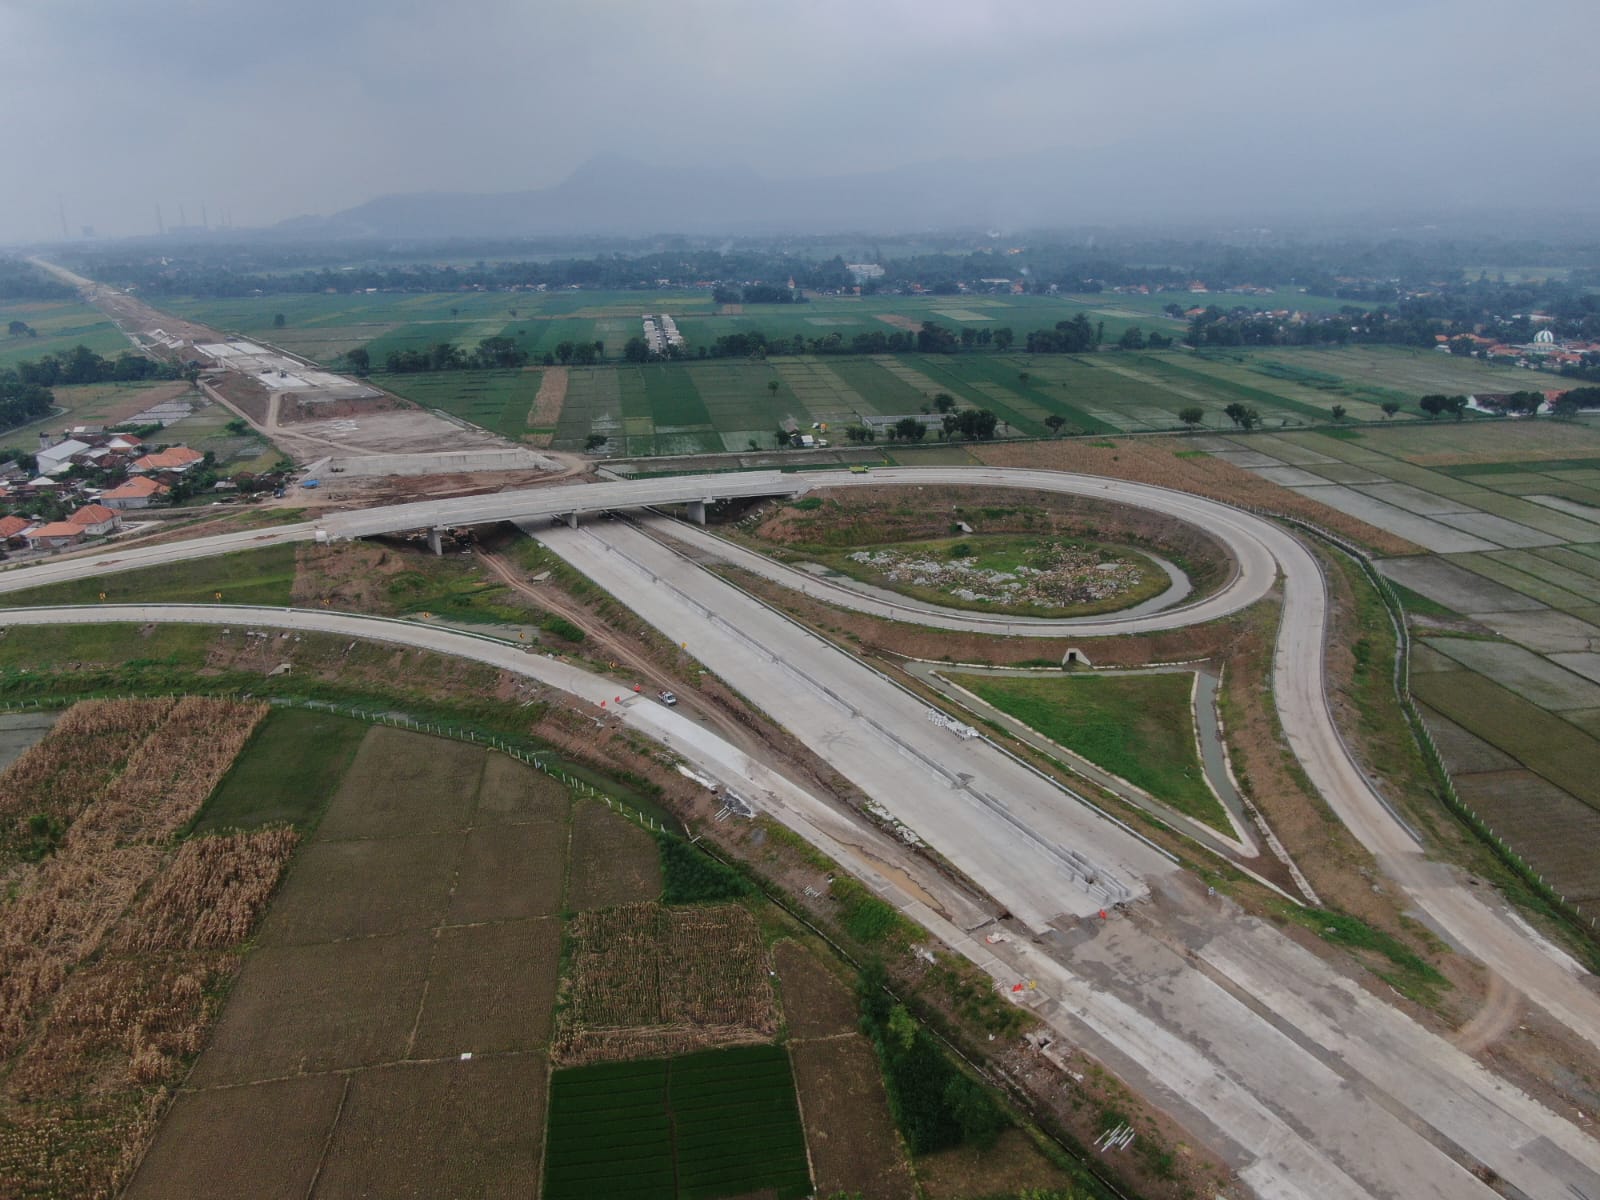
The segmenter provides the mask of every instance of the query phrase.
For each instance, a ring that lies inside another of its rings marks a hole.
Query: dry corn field
[[[555,1054],[562,1064],[661,1056],[714,1046],[768,1040],[778,1032],[778,1014],[768,976],[768,961],[755,918],[743,907],[732,905],[669,909],[652,901],[581,914],[571,924],[572,954]]]
[[[224,985],[238,965],[233,949],[247,938],[293,852],[297,836],[286,828],[195,839],[173,846],[173,840],[219,782],[266,709],[223,699],[83,703],[67,713],[50,733],[0,778],[7,813],[33,811],[34,796],[62,796],[63,779],[93,786],[79,798],[54,808],[71,819],[53,854],[37,865],[12,864],[12,894],[0,909],[0,1052],[7,1061],[0,1110],[0,1196],[112,1197],[141,1152],[173,1086],[203,1043]]]

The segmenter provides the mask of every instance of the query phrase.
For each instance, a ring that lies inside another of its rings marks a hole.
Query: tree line
[[[57,386],[110,382],[129,382],[176,379],[182,377],[182,369],[175,364],[163,362],[125,351],[111,360],[81,344],[64,354],[48,354],[37,360],[28,360],[17,363],[16,373],[22,382],[46,388]]]

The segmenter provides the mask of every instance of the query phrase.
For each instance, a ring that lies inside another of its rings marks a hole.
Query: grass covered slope
[[[1038,677],[950,674],[948,679],[1047,737],[1189,815],[1225,832],[1232,830],[1224,809],[1206,782],[1200,761],[1190,703],[1193,675],[1187,672],[1112,677],[1072,675]]]

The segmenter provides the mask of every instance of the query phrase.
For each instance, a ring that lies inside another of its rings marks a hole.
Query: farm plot
[[[552,1076],[544,1195],[550,1200],[604,1195],[626,1200],[706,1200],[760,1194],[793,1200],[812,1192],[790,1061],[781,1048],[761,1046],[726,1049],[668,1060],[595,1065],[558,1071]]]
[[[234,1178],[233,1159],[254,1164],[265,1174],[246,1189],[252,1194],[306,1194],[299,1164],[321,1160],[318,1195],[355,1195],[379,1185],[385,1194],[410,1194],[425,1181],[451,1178],[472,1194],[531,1194],[540,1175],[546,1063],[561,955],[561,910],[570,803],[564,789],[533,769],[479,747],[381,728],[368,730],[313,837],[295,859],[213,1034],[128,1194],[179,1198],[215,1195],[216,1178]],[[245,1142],[263,1136],[250,1120],[298,1104],[305,1106],[271,1125],[271,1164]],[[283,738],[262,738],[250,752],[282,753]],[[337,754],[317,769],[323,789]],[[329,1099],[316,1080],[340,1081]],[[247,756],[240,768],[245,779],[257,776]]]
[[[659,897],[662,885],[658,850],[654,839],[641,828],[614,817],[601,802],[591,800],[578,803],[573,813],[570,876],[567,888],[567,908],[578,912],[649,900]]]
[[[540,391],[540,372],[536,370],[509,369],[505,370],[469,370],[427,373],[374,375],[373,383],[426,407],[438,409],[512,439],[520,439],[528,432],[529,416]]]
[[[857,1194],[890,1200],[916,1196],[912,1174],[900,1147],[877,1059],[870,1043],[860,1033],[855,1000],[850,990],[809,952],[793,941],[781,941],[774,949],[791,1040],[790,1049],[804,1123],[820,1194]]]
[[[770,1040],[778,1030],[778,1014],[767,974],[765,953],[754,917],[739,905],[669,908],[645,902],[579,915],[571,925],[570,979],[554,1056],[563,1064],[652,1057],[718,1045]]]
[[[264,707],[224,700],[103,701],[78,704],[0,777],[0,812],[9,889],[0,916],[0,1052],[10,1061],[0,1105],[0,1195],[113,1196],[148,1139],[164,1088],[176,1084],[214,1016],[215,998],[237,968],[236,947],[248,936],[297,840],[291,831],[280,829],[178,842],[180,832],[244,743]]]
[[[132,350],[132,344],[109,319],[92,307],[77,301],[0,301],[0,322],[22,321],[34,331],[36,336],[9,336],[0,340],[0,371],[12,367],[19,361],[40,359],[46,355],[65,355],[81,343],[97,353],[110,357]]]

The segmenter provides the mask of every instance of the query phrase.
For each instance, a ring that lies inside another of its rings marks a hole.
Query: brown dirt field
[[[791,1039],[823,1038],[856,1032],[859,1020],[855,999],[849,987],[811,952],[793,940],[783,940],[773,947],[773,960],[778,972],[786,1023]]]
[[[720,305],[718,309],[718,315],[742,315],[745,311],[743,303],[731,303]]]
[[[337,1114],[347,1085],[340,1075],[321,1076],[276,1081],[243,1088],[181,1095],[174,1104],[157,1138],[125,1194],[128,1200],[207,1200],[222,1196],[248,1196],[262,1200],[304,1200],[323,1154],[327,1133]]]
[[[234,408],[245,414],[248,419],[258,426],[265,428],[268,422],[271,399],[268,389],[248,376],[233,372],[228,373],[207,382],[207,387]]]
[[[354,1075],[315,1190],[319,1200],[452,1196],[535,1197],[540,1187],[547,1082],[544,1055],[534,1053],[475,1060],[395,1065]]]
[[[527,424],[531,427],[550,427],[557,424],[564,404],[569,382],[569,370],[563,366],[544,368],[535,402],[529,413]]]
[[[920,330],[922,324],[915,319],[898,314],[874,314],[879,321],[901,330],[915,332]]]
[[[1042,1189],[1065,1188],[1071,1184],[1070,1178],[1046,1158],[1022,1130],[1012,1129],[1001,1134],[989,1151],[961,1148],[923,1157],[916,1162],[916,1173],[924,1200],[966,1200],[978,1196],[1016,1195],[1030,1188]]]
[[[551,916],[560,913],[565,871],[568,830],[566,821],[540,821],[475,829],[467,834],[455,874],[455,887],[450,897],[447,921],[457,923]]]
[[[346,1069],[403,1058],[425,980],[433,942],[432,934],[421,931],[389,936],[293,947],[261,947],[253,952],[242,969],[207,1050],[188,1079],[191,1087],[208,1087],[301,1073]]]
[[[583,800],[576,805],[573,818],[566,908],[579,912],[656,899],[660,894],[662,885],[658,851],[653,837],[638,825],[609,811],[601,801]]]
[[[380,726],[367,733],[319,828],[318,839],[384,837],[458,830],[467,823],[488,753],[482,746]]]
[[[309,400],[291,393],[284,393],[279,406],[279,421],[280,425],[299,424],[311,424],[319,421],[339,419],[413,409],[411,402],[389,393],[374,397],[332,400]]]
[[[340,841],[315,840],[301,851],[262,927],[259,938],[261,945],[279,947],[392,934],[434,927],[450,893],[462,840],[458,833],[444,833],[393,838]]]
[[[458,1057],[463,1051],[477,1055],[534,1049],[546,1045],[551,1032],[561,947],[561,922],[553,918],[448,928],[438,931],[428,985],[410,1055],[414,1058]]]
[[[1007,445],[975,445],[968,448],[984,464],[1079,472],[1159,485],[1230,503],[1250,506],[1307,520],[1387,556],[1420,553],[1419,548],[1405,540],[1209,455],[1178,457],[1194,453],[1183,440],[1157,437],[1098,443],[1077,439]]]
[[[477,826],[505,823],[568,821],[570,813],[570,801],[564,788],[548,775],[503,754],[487,754],[472,823]]]
[[[869,1042],[859,1034],[852,1033],[824,1040],[792,1042],[789,1050],[818,1194],[858,1193],[868,1200],[913,1200],[918,1191],[894,1124],[875,1052]]]

